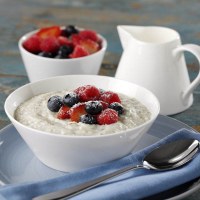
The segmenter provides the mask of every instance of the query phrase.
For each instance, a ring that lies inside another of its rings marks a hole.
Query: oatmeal
[[[71,92],[63,91],[58,92],[52,92],[39,95],[32,98],[23,103],[16,109],[15,114],[15,119],[21,123],[32,128],[48,132],[65,135],[89,136],[94,135],[100,135],[111,134],[126,130],[140,125],[144,123],[150,119],[151,115],[148,109],[137,100],[138,99],[128,97],[128,96],[122,94],[118,94],[120,101],[117,105],[118,113],[112,109],[112,105],[108,108],[101,111],[102,114],[98,114],[97,120],[99,124],[92,121],[86,117],[81,121],[75,121],[78,119],[73,120],[66,116],[66,119],[58,118],[58,109],[53,111],[49,110],[47,103],[52,96],[64,97],[67,98],[63,101],[67,101],[68,95]],[[77,107],[80,107],[84,104],[84,109],[80,108],[78,108],[81,113],[82,111],[84,116],[88,116],[85,110],[89,109],[85,105],[85,103],[84,103],[78,103],[69,110],[77,109]],[[104,123],[104,115],[106,111],[113,111],[111,120],[116,120],[109,123]],[[90,104],[93,106],[99,106],[98,101],[89,101],[86,104]],[[97,110],[92,110],[92,111],[96,117]],[[118,106],[122,104],[123,110]],[[77,112],[73,115],[77,118]],[[103,115],[102,119],[98,116]],[[85,96],[81,97],[85,99]],[[116,101],[114,106],[116,107]],[[71,110],[71,115],[73,114]]]

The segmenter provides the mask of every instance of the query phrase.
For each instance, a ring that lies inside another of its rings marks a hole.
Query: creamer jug
[[[193,44],[188,44],[182,45],[180,36],[178,32],[172,29],[166,27],[148,26],[127,26],[123,25],[117,27],[123,50],[123,51],[115,76],[117,78],[133,82],[147,88],[155,94],[160,102],[161,108],[161,114],[166,115],[172,115],[184,111],[192,105],[193,101],[193,90],[200,84],[200,73],[191,83],[190,81],[188,72],[183,52],[187,51],[193,54],[200,63],[200,46]]]

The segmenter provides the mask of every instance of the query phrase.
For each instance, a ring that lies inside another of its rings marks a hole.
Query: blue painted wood
[[[78,26],[93,29],[105,36],[108,41],[108,49],[101,68],[100,74],[114,76],[122,51],[121,45],[119,39],[116,28],[118,24],[129,25],[152,25],[165,26],[176,29],[181,35],[183,43],[193,43],[200,44],[200,4],[199,0],[165,0],[161,1],[157,0],[101,0],[97,1],[83,0],[75,0],[71,1],[61,0],[14,0],[1,0],[0,3],[0,128],[3,128],[6,124],[10,123],[4,111],[3,106],[6,97],[14,90],[24,84],[28,83],[28,80],[25,69],[20,56],[17,43],[19,38],[25,33],[38,28],[57,24],[62,25],[74,24]],[[171,116],[191,126],[200,131],[200,86],[194,91],[194,104],[186,112]],[[186,59],[191,80],[195,78],[199,69],[198,63],[191,54],[186,54]],[[186,200],[200,199],[200,191],[189,198]]]

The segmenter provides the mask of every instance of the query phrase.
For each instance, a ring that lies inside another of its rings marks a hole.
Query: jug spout
[[[138,40],[137,35],[143,30],[144,30],[145,27],[139,26],[134,26],[122,25],[118,25],[117,28],[119,36],[121,43],[123,49],[127,49],[125,48],[131,43],[135,41],[136,43]]]

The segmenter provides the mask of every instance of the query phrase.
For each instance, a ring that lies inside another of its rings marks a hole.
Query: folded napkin
[[[200,156],[199,152],[195,158],[184,166],[173,170],[158,172],[158,171],[143,169],[138,169],[112,179],[92,189],[71,198],[74,200],[106,200],[138,200],[172,188],[181,184],[185,183],[198,177],[200,177]],[[140,151],[117,160],[81,171],[67,174],[63,176],[44,181],[10,185],[4,186],[0,188],[0,199],[5,200],[29,200],[36,196],[73,186],[112,172],[124,167],[124,166],[141,164],[144,157],[148,152],[162,144],[173,140],[187,138],[192,138],[200,141],[200,134],[190,130],[185,129],[181,129],[156,143]]]

